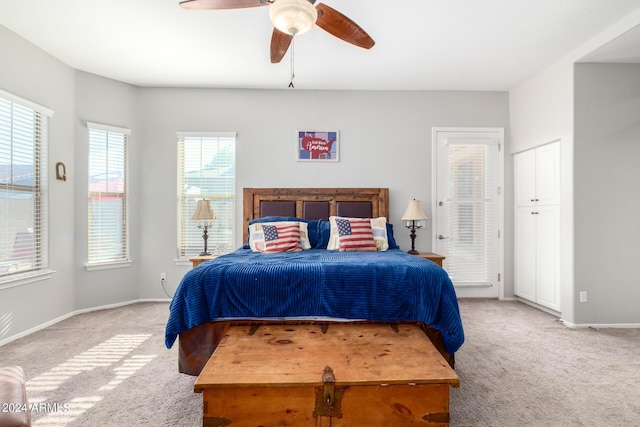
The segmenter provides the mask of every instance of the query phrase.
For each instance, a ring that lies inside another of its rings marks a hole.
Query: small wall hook
[[[61,162],[57,162],[56,165],[56,178],[57,180],[66,181],[67,177],[66,176],[66,166]]]

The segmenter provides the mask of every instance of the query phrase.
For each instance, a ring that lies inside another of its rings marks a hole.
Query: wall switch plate
[[[587,302],[587,292],[585,291],[580,291],[579,296],[579,300],[582,304],[583,303]]]

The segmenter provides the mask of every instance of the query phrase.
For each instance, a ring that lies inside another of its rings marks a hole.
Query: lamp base
[[[411,225],[407,227],[410,229],[411,247],[411,249],[407,252],[410,254],[414,255],[418,255],[419,253],[415,248],[415,241],[416,235],[415,231],[417,227],[416,226],[415,221],[411,221]]]
[[[204,229],[203,236],[202,235],[204,242],[204,248],[203,252],[200,253],[200,256],[208,256],[212,254],[208,251],[208,243],[207,245],[208,239],[208,226],[206,225],[205,224],[202,228]]]

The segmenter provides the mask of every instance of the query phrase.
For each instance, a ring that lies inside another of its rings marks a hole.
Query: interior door
[[[459,297],[474,297],[495,298],[502,297],[501,270],[502,260],[501,237],[503,204],[502,189],[502,163],[503,129],[486,129],[448,128],[444,129],[434,129],[433,138],[435,151],[434,160],[434,205],[432,211],[434,215],[434,251],[446,257],[443,266],[451,278]]]

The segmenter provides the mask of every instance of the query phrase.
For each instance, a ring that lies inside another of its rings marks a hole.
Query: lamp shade
[[[414,199],[410,200],[406,211],[400,220],[407,221],[414,221],[427,220],[428,218],[424,212],[421,206],[421,201]]]
[[[276,0],[269,8],[269,13],[270,19],[275,28],[282,32],[293,36],[303,34],[311,30],[317,19],[318,14],[316,8],[307,0]]]
[[[199,200],[197,204],[196,210],[191,218],[192,220],[201,221],[206,221],[210,220],[215,219],[215,215],[211,207],[209,200],[203,199],[205,200]]]

